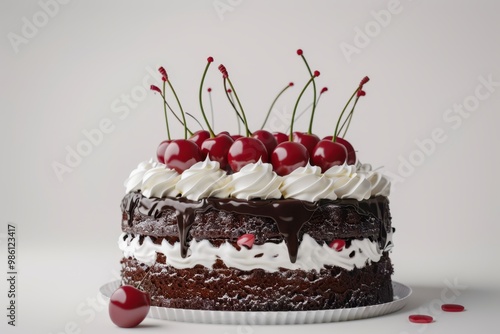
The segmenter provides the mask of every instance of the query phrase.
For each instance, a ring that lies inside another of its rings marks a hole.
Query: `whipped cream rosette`
[[[192,200],[197,200],[208,197],[227,197],[228,193],[225,193],[223,190],[229,179],[225,171],[221,170],[218,162],[209,160],[208,156],[204,161],[196,163],[181,174],[180,179],[177,183],[176,189],[182,196]]]
[[[358,173],[364,175],[368,179],[371,184],[371,196],[383,196],[388,197],[390,194],[391,181],[384,175],[376,170],[373,170],[371,164],[361,164],[358,168]]]
[[[347,198],[351,198],[361,200],[370,198],[371,194],[371,183],[366,178],[364,174],[357,173],[356,165],[350,165],[342,164],[344,165],[334,166],[325,171],[324,175],[328,177],[332,180],[334,190],[338,197],[342,199]]]
[[[282,182],[282,178],[275,173],[271,164],[262,162],[260,159],[257,163],[252,163],[245,166],[239,171],[229,176],[230,181],[221,189],[213,193],[219,197],[223,197],[219,195],[229,193],[230,197],[247,200],[254,199],[278,199],[282,197],[280,186]]]
[[[180,180],[180,176],[175,170],[168,168],[163,164],[159,164],[159,165],[148,170],[144,173],[142,181],[141,191],[143,195],[149,198],[154,197],[162,198],[165,197],[176,197],[179,193],[176,188],[176,183]]]
[[[126,189],[126,193],[142,189],[141,188],[144,174],[149,170],[157,166],[159,164],[151,159],[148,161],[144,161],[139,164],[136,169],[131,172],[128,178],[124,181],[124,185]]]
[[[303,200],[313,202],[322,199],[329,199],[334,200],[338,198],[334,190],[334,184],[333,179],[328,177],[321,173],[321,168],[317,166],[312,166],[308,164],[304,167],[298,168],[291,173],[283,177],[283,182],[280,188],[284,198],[290,198]]]

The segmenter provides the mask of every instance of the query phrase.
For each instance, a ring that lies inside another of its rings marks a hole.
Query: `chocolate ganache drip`
[[[295,263],[300,243],[299,232],[319,208],[327,205],[352,207],[360,215],[365,216],[369,220],[375,219],[380,224],[379,243],[382,250],[385,246],[390,227],[390,217],[388,211],[388,199],[373,198],[362,202],[353,199],[333,200],[322,200],[318,202],[310,202],[292,199],[268,200],[244,200],[224,198],[207,198],[196,201],[189,200],[185,198],[146,198],[139,192],[131,192],[124,197],[121,207],[124,214],[124,223],[131,227],[136,215],[160,219],[169,210],[174,210],[181,248],[181,257],[186,258],[188,251],[188,245],[189,231],[193,224],[197,213],[203,213],[210,209],[238,214],[270,218],[275,222],[279,232],[286,243],[291,263]]]

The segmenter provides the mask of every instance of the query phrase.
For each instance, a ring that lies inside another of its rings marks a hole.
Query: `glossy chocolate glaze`
[[[159,218],[168,209],[175,211],[182,257],[187,256],[189,230],[193,223],[196,214],[212,209],[246,215],[271,218],[276,224],[280,233],[287,244],[289,256],[292,263],[296,261],[299,244],[299,233],[304,224],[309,221],[317,209],[325,205],[344,206],[352,207],[359,215],[374,219],[380,224],[380,233],[378,241],[381,247],[384,248],[387,240],[387,235],[391,227],[387,197],[376,197],[361,201],[352,199],[330,200],[322,200],[318,202],[310,202],[292,199],[266,200],[244,200],[225,198],[221,199],[215,198],[206,198],[199,201],[193,201],[178,197],[174,198],[146,198],[139,192],[134,192],[126,195],[122,202],[123,220],[131,227],[134,215],[138,213],[144,216]]]

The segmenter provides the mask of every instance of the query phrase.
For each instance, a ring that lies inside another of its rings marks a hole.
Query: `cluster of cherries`
[[[161,142],[157,149],[157,160],[180,173],[189,168],[195,163],[207,159],[219,162],[221,169],[225,169],[230,173],[239,171],[243,166],[260,161],[264,163],[271,163],[275,172],[281,176],[287,175],[296,169],[310,164],[320,167],[323,172],[335,165],[350,164],[356,164],[356,154],[352,145],[339,135],[343,128],[346,132],[351,120],[358,98],[365,95],[363,87],[369,80],[368,76],[363,78],[342,111],[337,122],[334,134],[321,139],[316,135],[312,133],[312,125],[318,100],[315,79],[320,75],[319,71],[311,71],[301,49],[296,52],[304,60],[310,75],[310,79],[302,90],[296,102],[292,115],[289,134],[278,132],[272,132],[262,129],[250,132],[244,111],[225,66],[221,64],[218,68],[222,75],[225,92],[237,116],[245,127],[246,135],[232,134],[225,131],[215,134],[205,113],[202,100],[203,84],[208,68],[214,60],[211,56],[207,58],[207,64],[200,84],[199,97],[201,112],[208,129],[191,132],[187,126],[185,114],[164,68],[159,68],[163,83],[163,90],[153,84],[150,89],[160,94],[163,100],[168,139]],[[295,116],[299,102],[307,87],[312,84],[314,93],[309,128],[307,132],[294,131],[293,127]],[[167,115],[168,108],[184,126],[185,132],[185,139],[170,139]],[[166,100],[165,84],[168,83],[179,106],[181,117],[177,116]],[[341,124],[345,111],[354,98],[354,103],[350,112]],[[277,99],[287,88],[294,85],[290,83],[278,94],[269,111],[268,115]],[[320,95],[326,91],[326,87],[321,90]],[[209,95],[212,90],[208,88]]]

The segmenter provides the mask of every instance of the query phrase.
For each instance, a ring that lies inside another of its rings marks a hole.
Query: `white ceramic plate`
[[[184,322],[215,324],[254,325],[271,325],[304,324],[334,322],[361,319],[380,316],[394,312],[404,307],[412,291],[411,288],[400,283],[393,282],[394,298],[392,302],[370,306],[351,308],[308,311],[271,311],[267,312],[219,311],[180,309],[157,307],[151,306],[148,317],[159,319]],[[118,280],[104,285],[100,289],[101,294],[108,299],[111,295],[120,285],[120,281]]]

